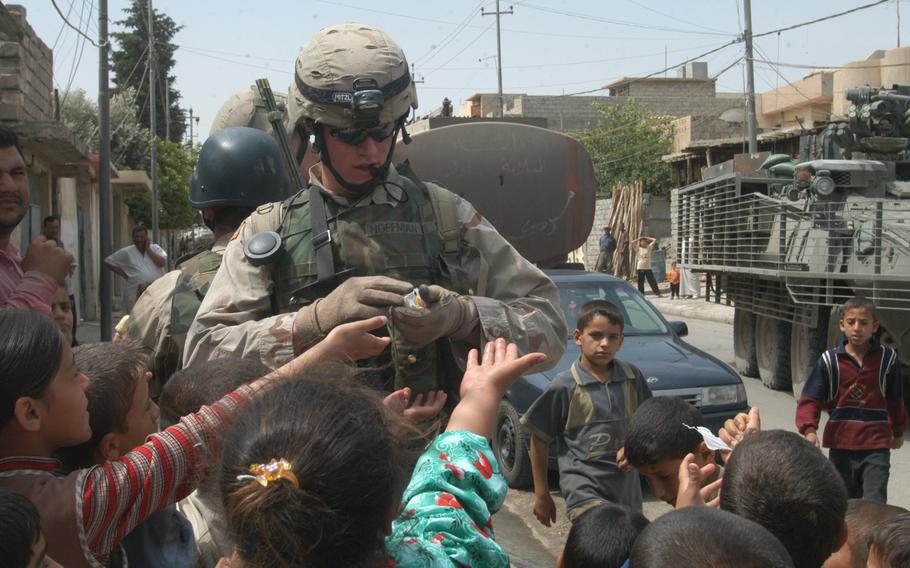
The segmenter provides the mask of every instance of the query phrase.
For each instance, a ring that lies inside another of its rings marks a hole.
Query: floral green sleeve
[[[480,568],[509,566],[509,559],[493,538],[492,514],[503,504],[508,488],[486,439],[468,431],[445,432],[436,439],[418,461],[402,499],[403,511],[393,523],[392,534],[386,539],[387,549],[393,561],[391,565],[399,568],[468,566]]]

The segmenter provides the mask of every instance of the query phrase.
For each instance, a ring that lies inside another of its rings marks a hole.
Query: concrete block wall
[[[643,198],[643,207],[645,211],[644,234],[657,238],[661,246],[670,241],[671,233],[669,196],[652,197],[644,193]],[[599,240],[602,234],[603,227],[608,225],[612,211],[612,198],[608,196],[598,195],[595,204],[594,220],[592,230],[584,245],[584,262],[587,270],[593,271],[599,254]]]
[[[0,69],[0,121],[35,121],[50,120],[53,116],[52,81],[53,58],[51,50],[36,34],[26,20],[26,11],[24,7],[16,5],[0,6]]]

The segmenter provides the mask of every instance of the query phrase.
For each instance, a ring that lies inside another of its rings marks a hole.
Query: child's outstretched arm
[[[82,533],[90,555],[103,565],[121,540],[152,513],[185,497],[204,479],[206,466],[220,453],[221,438],[225,430],[234,420],[236,413],[253,397],[277,382],[299,376],[308,366],[331,360],[361,359],[379,354],[387,347],[390,339],[375,337],[368,332],[387,324],[386,316],[377,317],[336,327],[318,344],[275,371],[227,395],[211,406],[203,406],[197,413],[183,417],[178,424],[149,437],[146,443],[119,458],[80,472],[77,481],[81,506]]]
[[[446,431],[465,430],[488,438],[492,436],[500,403],[507,389],[524,373],[545,361],[547,357],[542,353],[530,353],[519,358],[516,344],[508,344],[501,338],[485,345],[482,359],[478,360],[478,353],[475,348],[469,352],[466,370],[460,386],[461,400],[453,411]]]

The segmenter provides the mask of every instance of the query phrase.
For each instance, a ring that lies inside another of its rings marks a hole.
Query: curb
[[[655,302],[649,298],[656,309],[666,316],[677,316],[686,319],[696,319],[710,321],[732,325],[734,318],[734,309],[723,304],[718,305],[713,303],[707,302],[702,299],[696,302],[689,303],[684,300],[677,300],[678,305],[669,303],[669,300],[665,302]]]

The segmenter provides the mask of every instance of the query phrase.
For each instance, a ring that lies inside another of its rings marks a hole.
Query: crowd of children
[[[95,343],[74,348],[54,320],[34,312],[0,310],[0,534],[0,555],[4,566],[157,566],[249,567],[282,566],[508,566],[509,558],[495,540],[494,517],[509,490],[489,445],[503,394],[522,373],[543,361],[543,354],[518,355],[516,346],[499,339],[469,353],[460,393],[443,430],[418,452],[415,444],[447,400],[443,392],[413,398],[407,389],[383,397],[344,363],[372,356],[387,348],[389,340],[369,333],[387,322],[384,316],[338,326],[321,342],[276,371],[244,360],[218,359],[191,366],[172,376],[155,401],[147,360],[139,349],[120,343]],[[639,368],[618,357],[623,341],[624,314],[610,302],[592,301],[580,307],[574,338],[582,353],[569,370],[557,376],[521,420],[531,435],[536,518],[546,526],[557,519],[548,483],[548,458],[555,445],[561,490],[573,525],[556,565],[563,568],[696,566],[747,567],[904,568],[910,566],[910,512],[886,503],[890,451],[900,447],[908,422],[902,399],[900,364],[893,349],[876,343],[874,306],[856,298],[844,305],[844,344],[824,353],[808,380],[795,417],[799,433],[761,429],[758,409],[729,421],[716,439],[703,435],[704,418],[696,408],[676,397],[652,397]],[[676,508],[649,523],[642,513],[641,476],[655,496]],[[822,438],[830,457],[819,451],[816,432],[821,409],[832,415]]]

